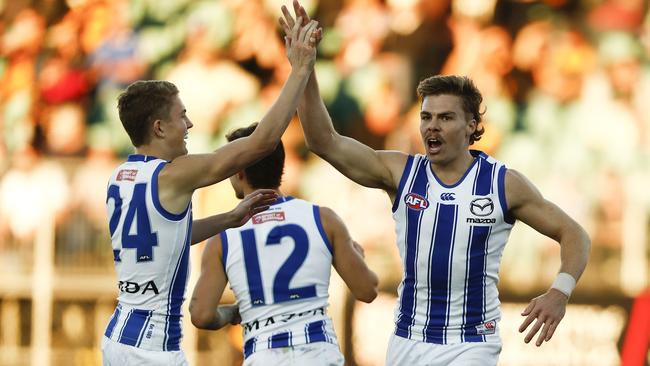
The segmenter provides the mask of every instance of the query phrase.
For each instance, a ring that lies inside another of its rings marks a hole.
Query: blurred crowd
[[[580,291],[611,291],[633,295],[646,283],[648,258],[650,155],[650,113],[645,109],[650,101],[650,18],[647,0],[482,0],[303,0],[304,7],[325,28],[316,68],[323,96],[337,130],[376,148],[421,152],[416,84],[423,78],[437,73],[469,75],[483,92],[486,134],[475,146],[527,175],[547,197],[560,205],[587,228],[593,239],[592,259]],[[165,79],[177,84],[193,124],[188,143],[189,152],[209,151],[223,144],[225,132],[260,119],[277,95],[289,71],[277,22],[283,0],[66,0],[0,0],[0,260],[3,266],[28,271],[31,244],[42,222],[52,222],[56,228],[57,264],[82,262],[112,268],[104,206],[106,181],[113,167],[132,150],[117,116],[116,97],[129,83],[139,79]],[[386,195],[354,185],[306,150],[299,124],[295,120],[283,138],[288,153],[283,191],[333,207],[347,220],[357,240],[367,248],[369,259],[384,267],[383,279],[394,286],[400,275]],[[532,232],[514,231],[502,272],[503,286],[519,292],[547,285],[555,275],[558,249]],[[204,213],[230,209],[235,199],[227,187],[203,191],[195,197]]]

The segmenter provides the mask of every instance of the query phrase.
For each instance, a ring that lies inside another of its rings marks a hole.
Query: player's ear
[[[165,136],[162,120],[159,119],[155,119],[152,125],[153,136],[159,137],[161,138]]]
[[[246,177],[245,171],[241,170],[243,171],[241,171],[236,174],[238,179],[240,180],[244,180]]]
[[[471,119],[467,124],[467,136],[471,136],[477,129],[477,125],[478,125],[477,121],[475,119]]]

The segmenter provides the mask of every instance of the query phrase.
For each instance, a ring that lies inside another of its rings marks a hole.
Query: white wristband
[[[557,276],[551,287],[556,289],[568,296],[569,298],[576,285],[576,281],[573,276],[567,273],[561,272]]]

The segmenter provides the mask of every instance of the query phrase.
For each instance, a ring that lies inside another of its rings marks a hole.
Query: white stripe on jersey
[[[107,337],[121,343],[155,351],[172,351],[180,349],[181,331],[181,308],[184,298],[189,270],[189,251],[192,219],[191,204],[181,214],[172,214],[165,210],[160,203],[158,195],[158,174],[167,162],[150,156],[130,155],[128,160],[115,169],[108,183],[107,207],[119,292],[118,305],[105,331]]]
[[[499,264],[502,252],[513,224],[507,213],[505,198],[504,181],[506,169],[504,164],[481,152],[472,150],[474,161],[460,181],[451,186],[443,184],[431,170],[429,161],[425,155],[408,156],[393,207],[393,216],[396,222],[397,243],[404,268],[404,275],[398,289],[399,299],[395,310],[396,336],[432,343],[445,344],[468,342],[496,341],[498,337],[495,328],[500,316],[497,285]]]
[[[290,197],[282,197],[266,211],[256,215],[241,227],[227,230],[220,234],[222,245],[224,267],[231,287],[236,297],[242,319],[245,346],[244,351],[245,357],[260,349],[284,347],[315,342],[337,343],[330,317],[325,313],[328,305],[328,291],[332,260],[332,248],[322,226],[319,207],[308,202]]]

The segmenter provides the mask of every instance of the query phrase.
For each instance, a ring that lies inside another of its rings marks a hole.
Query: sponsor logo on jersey
[[[477,216],[482,216],[480,217],[491,215],[494,210],[494,205],[493,201],[489,198],[485,197],[486,198],[478,198],[471,201],[470,205],[470,209],[471,213]]]
[[[476,326],[477,334],[481,335],[494,334],[496,330],[496,321],[492,320],[481,324],[480,324]]]
[[[144,284],[139,284],[134,282],[126,281],[118,281],[118,288],[121,292],[132,293],[130,294],[136,293],[145,294],[150,291],[155,294],[159,294],[158,288],[153,280],[151,280]]]
[[[455,193],[451,192],[446,192],[448,193],[443,193],[440,195],[440,199],[444,201],[451,201],[455,200]]]
[[[116,179],[116,181],[124,181],[122,180],[129,181],[135,181],[136,176],[139,170],[135,169],[123,169],[118,172]]]
[[[282,210],[278,212],[261,213],[254,216],[253,216],[252,220],[253,224],[261,224],[270,221],[285,221],[285,214]]]
[[[470,218],[472,217],[466,219],[467,224],[468,223],[475,224],[492,224],[496,223],[496,219],[494,218]]]
[[[264,319],[257,319],[251,322],[246,323],[242,323],[243,328],[245,333],[248,333],[254,330],[258,330],[265,327],[278,323],[286,323],[293,319],[297,319],[305,317],[315,316],[318,314],[325,315],[325,309],[322,307],[315,309],[306,311],[298,313],[291,313],[274,316]]]
[[[417,194],[413,193],[409,193],[404,197],[404,201],[407,206],[412,209],[417,210],[422,210],[426,209],[429,205],[429,202],[423,197]]]

